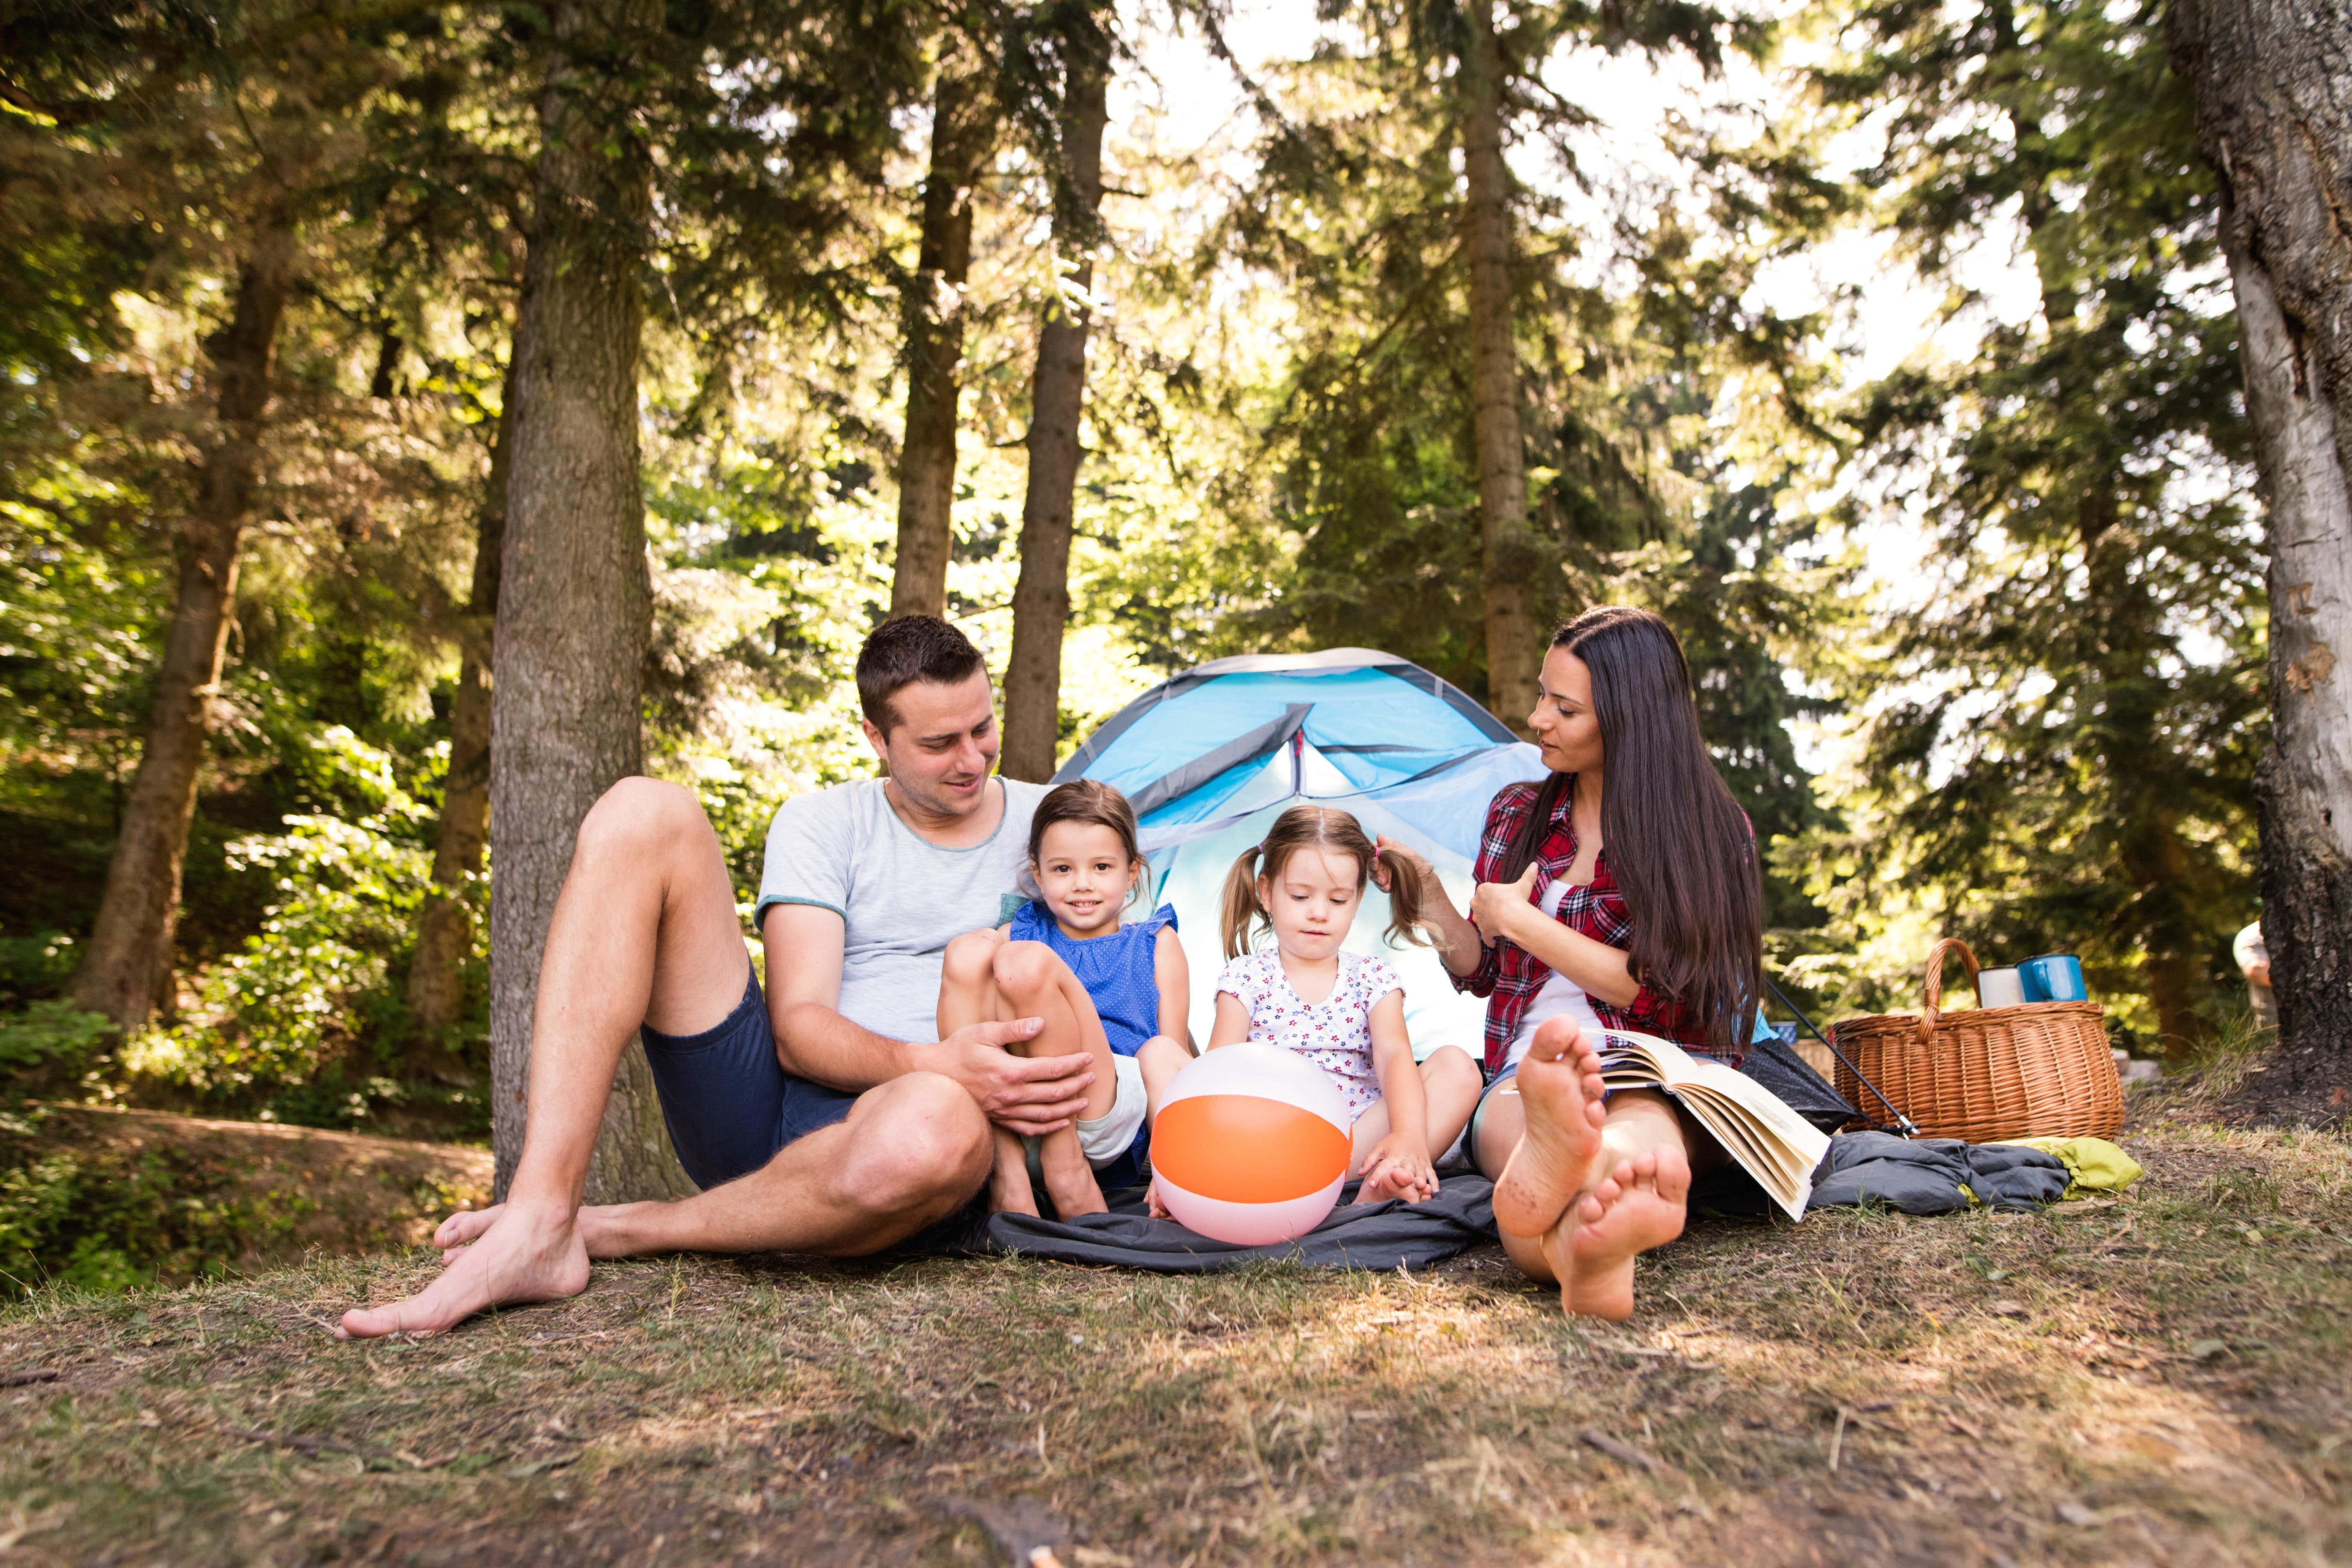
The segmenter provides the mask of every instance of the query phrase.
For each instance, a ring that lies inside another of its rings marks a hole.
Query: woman
[[[1664,1094],[1642,1089],[1602,1094],[1596,1037],[1603,1026],[1641,1030],[1736,1064],[1750,1034],[1760,978],[1761,893],[1751,826],[1714,769],[1700,735],[1686,661],[1671,629],[1649,611],[1612,605],[1589,611],[1555,634],[1542,668],[1540,699],[1528,721],[1550,776],[1504,788],[1489,805],[1467,919],[1436,888],[1426,909],[1456,987],[1490,998],[1486,1037],[1488,1088],[1471,1123],[1470,1152],[1480,1171],[1498,1175],[1494,1206],[1507,1253],[1529,1278],[1559,1284],[1565,1310],[1620,1321],[1632,1313],[1633,1258],[1680,1235],[1693,1166],[1720,1163],[1723,1152]],[[1383,837],[1381,857],[1412,851]]]

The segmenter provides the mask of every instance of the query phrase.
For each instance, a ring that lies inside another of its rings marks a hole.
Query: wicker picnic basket
[[[1941,971],[1946,955],[1957,951],[1974,987],[1979,964],[1969,946],[1957,938],[1937,942],[1927,957],[1924,1013],[1864,1016],[1840,1022],[1832,1030],[1840,1050],[1926,1135],[1978,1142],[2040,1136],[2115,1136],[2121,1129],[2124,1107],[2121,1085],[2098,1005],[2086,1000],[1941,1012]],[[1839,1063],[1836,1087],[1854,1105],[1865,1103],[1854,1071]]]

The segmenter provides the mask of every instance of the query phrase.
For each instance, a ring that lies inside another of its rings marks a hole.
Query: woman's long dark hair
[[[1761,986],[1762,891],[1752,828],[1713,764],[1702,739],[1686,658],[1674,633],[1657,615],[1627,605],[1590,609],[1556,632],[1549,646],[1566,649],[1588,666],[1603,751],[1602,841],[1613,878],[1624,895],[1633,923],[1628,962],[1634,980],[1674,999],[1687,1025],[1717,1054],[1735,1055],[1748,1043]],[[1573,777],[1555,772],[1541,784],[1533,810],[1511,844],[1496,879],[1515,882],[1532,860]]]

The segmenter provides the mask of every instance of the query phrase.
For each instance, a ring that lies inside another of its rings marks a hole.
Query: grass
[[[110,1300],[53,1293],[0,1314],[0,1370],[57,1375],[0,1393],[0,1555],[49,1563],[1000,1563],[1045,1543],[1071,1568],[1155,1563],[2313,1563],[2352,1560],[2352,1146],[2333,1134],[2233,1131],[2173,1121],[2126,1141],[2151,1173],[2128,1199],[2067,1204],[2039,1216],[1820,1213],[1800,1226],[1708,1220],[1642,1268],[1643,1310],[1622,1328],[1572,1323],[1486,1248],[1423,1278],[1267,1269],[1190,1280],[1004,1259],[821,1265],[681,1258],[603,1267],[578,1300],[508,1313],[432,1342],[341,1345],[326,1330],[342,1305],[413,1288],[432,1266],[423,1254],[325,1261],[248,1279]]]

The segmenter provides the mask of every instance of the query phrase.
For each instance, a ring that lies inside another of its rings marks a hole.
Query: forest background
[[[871,772],[848,676],[858,640],[893,607],[943,609],[1006,678],[1006,771],[1036,777],[1132,694],[1223,654],[1360,644],[1412,658],[1522,723],[1547,628],[1592,603],[1650,605],[1685,637],[1711,746],[1768,849],[1771,973],[1825,1018],[1916,1004],[1921,954],[1945,932],[1991,956],[2078,952],[2119,1045],[2177,1058],[2246,1024],[2231,936],[2258,912],[2255,771],[2268,740],[2263,538],[2217,191],[2155,0],[1454,5],[684,0],[541,5],[304,0],[81,6],[10,0],[0,44],[0,1060],[28,1092],[462,1139],[491,1131],[492,1036],[527,1040],[527,973],[497,1025],[489,938],[503,919],[527,971],[578,812],[609,779],[638,769],[693,786],[711,811],[749,909],[768,816],[790,794]],[[507,735],[583,738],[551,761]]]

